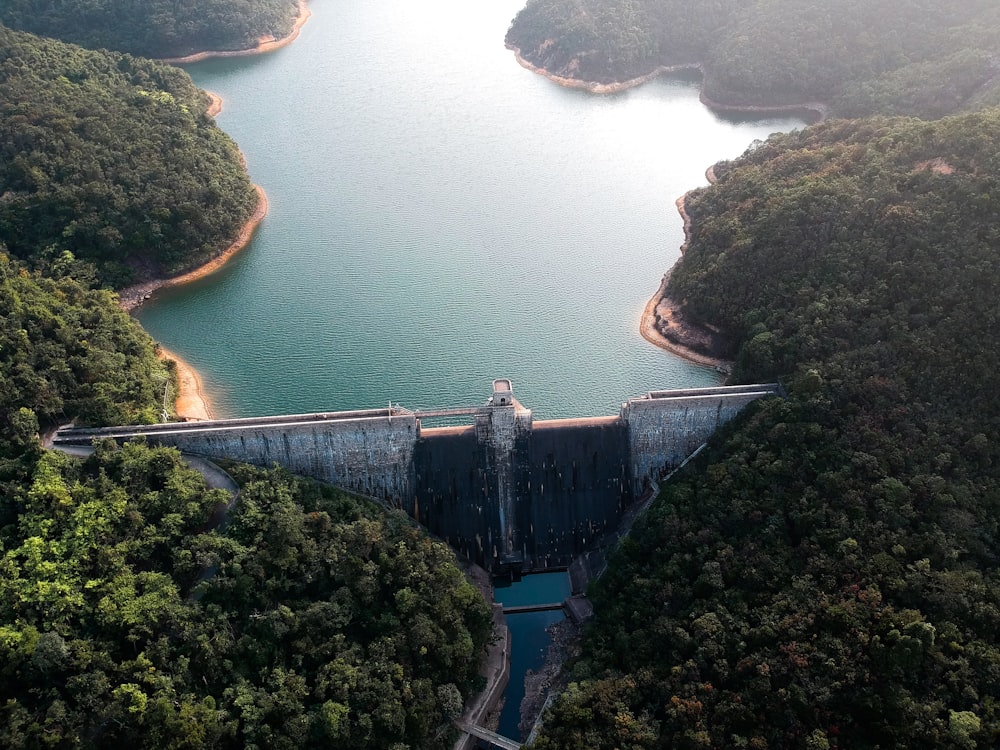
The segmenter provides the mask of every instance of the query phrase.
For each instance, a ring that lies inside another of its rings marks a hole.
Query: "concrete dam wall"
[[[93,439],[110,438],[120,441],[140,438],[211,458],[239,460],[262,466],[281,465],[292,471],[375,498],[401,509],[466,556],[495,573],[511,568],[526,572],[566,566],[606,531],[615,528],[628,505],[665,473],[678,465],[721,426],[756,398],[779,393],[776,384],[650,392],[624,403],[618,416],[538,421],[514,398],[509,380],[496,380],[492,398],[482,407],[417,412],[396,408],[140,426],[61,430],[54,439],[55,445],[89,444]],[[472,424],[453,427],[424,427],[421,422],[441,417],[471,418]]]

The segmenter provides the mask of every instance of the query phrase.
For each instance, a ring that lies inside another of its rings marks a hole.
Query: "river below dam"
[[[450,0],[414,4],[395,0],[313,0],[312,16],[293,45],[266,55],[209,61],[186,67],[198,84],[225,99],[218,121],[244,151],[251,177],[267,191],[271,209],[252,243],[221,271],[202,281],[160,292],[137,313],[149,333],[198,369],[217,417],[380,407],[391,401],[412,408],[477,405],[489,397],[492,378],[511,377],[518,399],[542,418],[614,414],[623,400],[653,389],[717,384],[719,375],[649,345],[638,333],[639,314],[677,256],[683,233],[673,200],[705,182],[704,170],[715,161],[740,155],[753,140],[803,124],[794,117],[755,119],[715,115],[699,103],[697,79],[662,79],[610,97],[565,89],[519,66],[502,39],[523,0],[471,4]]]
[[[529,670],[538,671],[544,665],[551,638],[547,628],[564,619],[565,615],[561,610],[515,614],[509,614],[505,617],[511,636],[511,646],[510,681],[504,695],[504,704],[500,713],[497,730],[500,735],[515,739],[521,739],[523,734],[518,727],[521,721],[521,704],[526,692],[525,678]],[[495,589],[494,600],[506,606],[514,606],[564,601],[571,593],[570,579],[568,573],[564,571],[530,575],[509,586],[499,586]]]
[[[804,125],[795,117],[762,118],[715,115],[699,102],[696,77],[665,78],[613,96],[596,96],[558,86],[518,65],[502,38],[523,0],[466,3],[455,0],[314,0],[311,18],[294,44],[268,55],[208,61],[187,67],[197,84],[224,97],[219,123],[241,146],[253,180],[267,191],[271,209],[252,243],[219,272],[193,284],[161,291],[136,314],[149,333],[200,371],[215,416],[230,417],[380,407],[392,401],[414,409],[479,405],[490,395],[492,378],[511,378],[518,399],[542,418],[616,414],[622,401],[652,389],[716,385],[720,375],[649,345],[638,333],[641,310],[678,257],[684,231],[673,201],[704,181],[707,166],[742,153],[754,140]],[[515,734],[525,669],[536,669],[549,639],[544,627],[562,615],[543,612],[512,621],[517,643],[502,730]]]

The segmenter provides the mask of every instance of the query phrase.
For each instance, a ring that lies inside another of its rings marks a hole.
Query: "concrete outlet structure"
[[[617,416],[533,421],[532,413],[514,398],[510,380],[494,380],[492,397],[483,406],[418,412],[397,408],[106,428],[62,429],[53,440],[56,445],[86,445],[102,437],[122,441],[140,438],[211,458],[238,460],[265,467],[277,463],[291,471],[379,499],[401,509],[478,564],[495,573],[510,569],[525,572],[566,566],[604,532],[616,527],[626,508],[659,477],[682,462],[718,428],[756,399],[780,393],[776,384],[656,391],[625,402]],[[422,427],[422,421],[444,417],[471,419],[471,424],[445,427]]]

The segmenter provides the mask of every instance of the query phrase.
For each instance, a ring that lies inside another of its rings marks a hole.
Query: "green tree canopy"
[[[679,0],[531,0],[513,21],[507,37],[508,44],[519,48],[526,59],[555,74],[600,82],[623,80],[650,72],[661,65],[702,63],[705,74],[705,93],[714,100],[737,105],[783,104],[819,100],[830,102],[839,113],[854,116],[880,113],[937,116],[998,102],[1000,86],[995,54],[1000,38],[1000,8],[988,0],[964,0],[946,4],[929,0],[834,0],[806,3],[796,0],[714,0],[704,3],[686,3]]]
[[[92,48],[105,48],[151,57],[175,57],[206,50],[252,49],[263,38],[281,38],[290,32],[298,6],[295,0],[159,0],[13,0],[5,0],[0,7],[0,22],[10,27]]]
[[[387,515],[370,504],[281,472],[234,467],[242,491],[226,531],[212,530],[227,499],[223,490],[208,490],[201,476],[187,467],[174,449],[102,445],[82,463],[55,452],[42,454],[31,473],[8,493],[15,510],[0,529],[0,743],[5,747],[270,748],[450,748],[450,717],[470,691],[493,621],[484,599],[459,571],[447,546],[430,540],[401,515]]]
[[[23,446],[38,429],[39,422],[49,425],[74,418],[94,424],[130,424],[156,421],[169,375],[155,355],[153,341],[130,316],[120,310],[112,292],[92,289],[68,277],[53,279],[31,274],[0,251],[0,425],[0,440],[12,440]]]
[[[205,114],[207,98],[180,69],[116,53],[96,52],[0,28],[0,239],[12,254],[52,274],[74,259],[92,264],[103,282],[117,286],[154,275],[174,273],[205,261],[225,248],[250,216],[257,200],[235,145]]]
[[[994,747],[999,738],[1000,591],[998,500],[1000,496],[1000,323],[995,302],[1000,291],[1000,193],[996,189],[1000,110],[928,122],[905,119],[832,121],[759,144],[735,162],[718,166],[719,182],[690,196],[691,240],[667,290],[688,316],[732,333],[738,381],[785,378],[790,398],[757,402],[721,432],[685,473],[666,486],[643,523],[621,547],[595,593],[597,618],[573,673],[575,683],[552,708],[536,748],[615,747],[951,748]]]

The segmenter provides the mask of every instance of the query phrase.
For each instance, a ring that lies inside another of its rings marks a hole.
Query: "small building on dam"
[[[367,495],[400,509],[473,561],[494,573],[510,570],[528,572],[566,566],[604,533],[617,527],[626,509],[663,475],[680,464],[717,429],[757,398],[779,394],[778,384],[653,391],[624,403],[618,415],[575,419],[533,420],[531,411],[515,400],[510,380],[494,380],[492,395],[483,406],[417,412],[396,406],[380,409],[105,428],[70,428],[56,433],[54,445],[88,445],[95,439],[110,437],[120,442],[139,438],[210,458],[237,460],[266,467],[276,463],[291,471]],[[463,422],[456,426],[424,426],[444,419]]]

